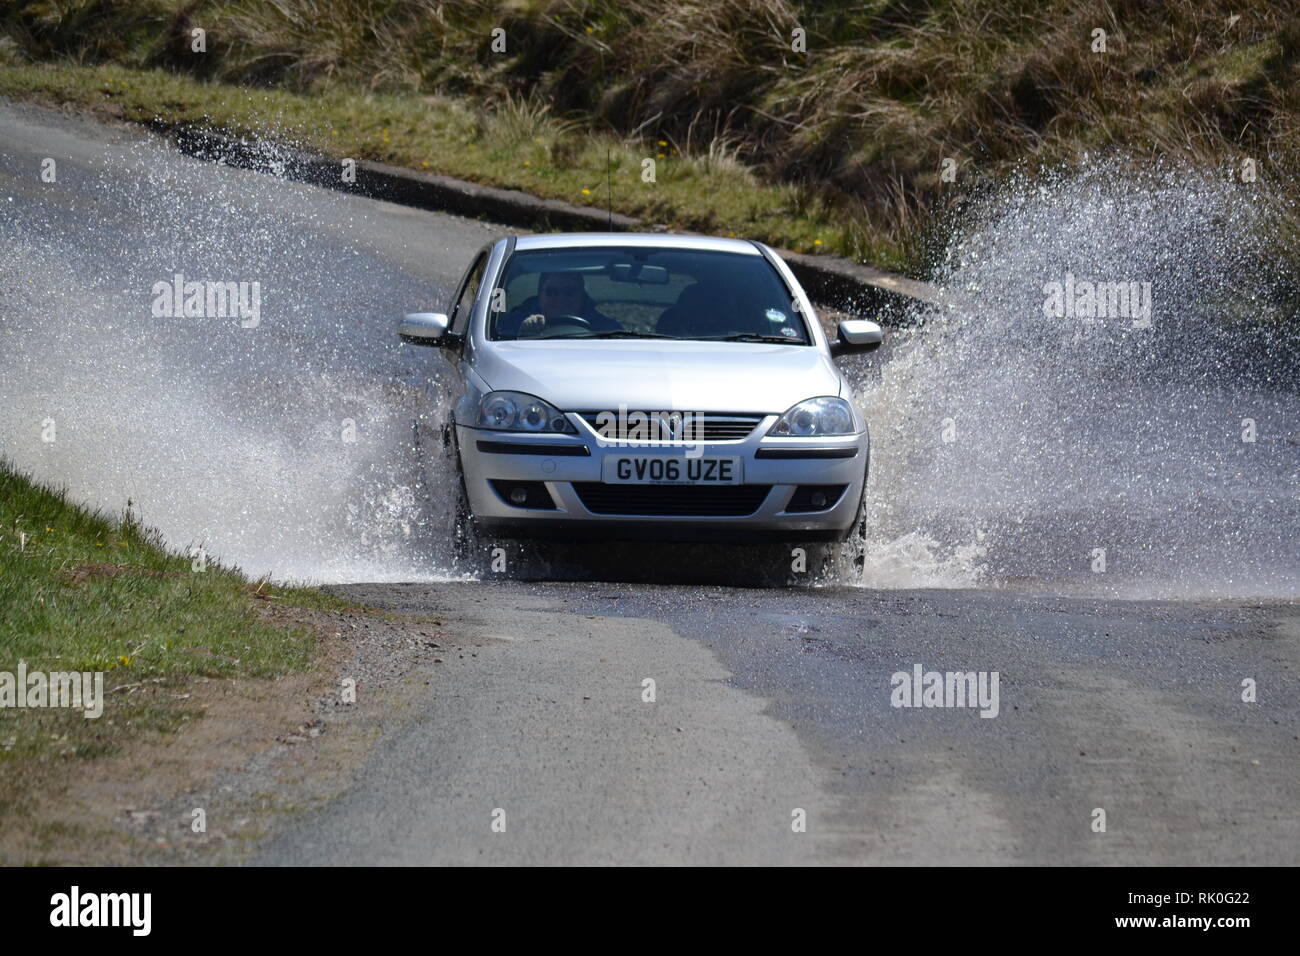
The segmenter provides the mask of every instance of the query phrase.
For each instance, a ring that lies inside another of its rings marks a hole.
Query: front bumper
[[[575,435],[513,433],[456,425],[456,439],[472,513],[479,530],[507,537],[619,538],[669,540],[814,540],[839,538],[850,526],[856,515],[868,467],[870,450],[869,433],[823,438],[767,438],[766,433],[779,416],[769,415],[743,440],[703,442],[693,445],[657,441],[629,448],[600,438],[579,415],[568,415],[579,432]],[[689,448],[701,457],[724,456],[743,459],[743,485],[711,487],[696,494],[693,486],[633,486],[602,483],[602,466],[605,455],[620,454],[681,456]],[[819,511],[811,488],[843,489],[830,505]],[[524,507],[507,500],[514,482],[527,483],[529,497]]]

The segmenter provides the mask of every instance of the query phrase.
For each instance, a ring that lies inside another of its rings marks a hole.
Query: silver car
[[[711,540],[844,540],[859,526],[870,452],[869,431],[832,356],[876,349],[883,338],[878,324],[862,320],[840,322],[837,341],[828,342],[808,299],[784,261],[761,243],[733,239],[631,234],[563,234],[504,238],[480,249],[460,283],[448,313],[406,314],[398,333],[404,342],[441,348],[455,378],[444,439],[453,445],[461,476],[460,532],[511,538],[554,536]]]

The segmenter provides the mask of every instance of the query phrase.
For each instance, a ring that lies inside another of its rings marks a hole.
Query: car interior
[[[703,338],[738,334],[779,335],[801,345],[808,341],[802,320],[796,314],[790,298],[774,275],[770,281],[754,282],[753,262],[729,264],[724,256],[697,262],[681,256],[663,266],[615,257],[594,263],[590,253],[579,259],[557,261],[556,255],[536,256],[536,264],[514,262],[508,267],[505,282],[507,309],[500,323],[500,334],[510,339],[522,318],[542,311],[537,290],[542,274],[569,273],[582,277],[585,289],[583,313],[601,313],[615,320],[626,331],[686,338]]]

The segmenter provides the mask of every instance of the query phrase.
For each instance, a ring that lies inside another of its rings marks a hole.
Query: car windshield
[[[659,247],[600,247],[516,251],[507,262],[498,289],[493,290],[487,331],[489,339],[658,338],[810,344],[808,329],[779,273],[760,255]]]

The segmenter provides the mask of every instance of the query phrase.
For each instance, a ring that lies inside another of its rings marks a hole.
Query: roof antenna
[[[608,221],[608,231],[612,232],[612,182],[611,159],[611,148],[607,145],[607,162],[606,166],[607,172],[607,199]]]

